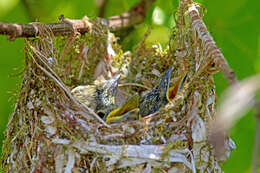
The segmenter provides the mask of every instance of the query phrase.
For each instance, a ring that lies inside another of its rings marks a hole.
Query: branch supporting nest
[[[224,56],[214,41],[212,37],[208,31],[206,26],[199,14],[199,12],[195,3],[192,3],[188,8],[188,13],[191,21],[191,25],[192,29],[196,31],[198,35],[198,36],[202,41],[203,47],[205,52],[206,58],[211,59],[213,60],[217,67],[218,67],[229,82],[232,85],[238,84],[238,82],[234,72],[230,67],[227,62]],[[185,0],[182,2],[186,2]]]
[[[152,5],[154,1],[155,0],[142,0],[141,2],[137,4],[128,11],[130,12],[126,12],[118,16],[113,16],[107,19],[103,19],[105,24],[106,23],[107,23],[109,28],[114,31],[129,27],[136,25],[140,23],[144,20],[146,13]],[[86,33],[91,31],[91,23],[87,20],[81,19],[83,20],[66,19],[70,21],[70,23],[62,21],[59,23],[54,23],[46,24],[46,27],[50,28],[54,35],[56,36],[63,35],[67,35],[72,33],[76,31],[82,34]],[[11,40],[15,40],[15,38],[20,37],[34,37],[38,34],[38,30],[33,23],[28,24],[24,24],[10,23],[0,22],[0,34],[9,36],[8,39]]]

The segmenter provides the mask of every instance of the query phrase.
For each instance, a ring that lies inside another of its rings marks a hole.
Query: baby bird
[[[159,84],[155,87],[148,93],[141,98],[139,98],[139,94],[135,94],[126,101],[122,106],[118,107],[115,102],[115,98],[117,91],[120,75],[115,76],[111,79],[103,82],[99,84],[95,85],[78,86],[71,91],[74,96],[81,102],[87,106],[93,109],[101,118],[108,123],[118,123],[123,121],[136,120],[156,112],[163,106],[172,100],[180,89],[181,89],[186,78],[186,75],[184,75],[171,87],[169,87],[172,68],[169,68],[159,80]]]
[[[143,96],[140,101],[139,107],[141,116],[143,117],[153,113],[159,110],[159,108],[167,104],[168,102],[168,97],[167,99],[169,88],[170,79],[173,68],[169,68],[161,78],[159,82],[159,85],[153,88],[152,91]]]
[[[174,69],[170,68],[169,68],[161,78],[159,81],[159,85],[153,88],[151,92],[147,93],[144,97],[141,98],[139,106],[141,117],[144,117],[150,114],[154,113],[160,109],[161,107],[165,105],[169,102],[174,99],[177,93],[182,87],[184,83],[186,78],[186,74],[182,75],[174,84],[172,87],[169,87],[170,79],[172,70]]]
[[[96,85],[88,85],[75,87],[71,92],[78,100],[86,106],[92,109],[102,118],[103,118],[109,114],[112,110],[116,108],[115,102],[115,98],[117,90],[120,77],[120,75],[115,75],[112,79],[108,80]]]
[[[108,123],[118,123],[124,121],[134,120],[138,120],[139,118],[139,110],[138,106],[139,98],[138,94],[135,94],[127,100],[122,106],[115,109],[108,114],[108,115],[104,120]]]

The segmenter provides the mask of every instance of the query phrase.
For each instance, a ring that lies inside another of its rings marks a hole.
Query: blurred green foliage
[[[200,0],[199,2],[203,4],[207,9],[204,19],[209,30],[231,66],[235,71],[240,80],[252,75],[260,72],[260,24],[259,20],[260,16],[259,10],[260,2],[257,0],[230,0],[206,1]],[[98,15],[99,9],[97,2],[100,0],[90,0],[86,1],[76,0],[64,0],[60,1],[46,0],[0,0],[0,21],[5,22],[28,23],[33,21],[48,22],[56,22],[59,15],[63,14],[69,18],[82,18],[83,16],[94,17]],[[0,49],[1,53],[0,66],[0,132],[0,147],[3,139],[3,130],[5,129],[9,116],[12,112],[15,99],[9,99],[19,90],[21,78],[17,77],[10,77],[14,74],[18,74],[24,65],[23,39],[18,39],[14,42],[7,41],[6,36],[0,36]],[[146,19],[144,23],[131,29],[127,37],[122,42],[125,49],[131,49],[142,37],[148,27],[152,26],[151,34],[148,39],[149,42],[157,41],[166,46],[170,33],[170,28],[174,26],[173,13],[176,9],[178,4],[178,0],[157,0],[153,8],[149,11]],[[241,119],[230,132],[231,136],[236,143],[237,149],[233,151],[229,160],[223,165],[225,172],[234,172],[238,173],[251,172],[252,153],[255,130],[255,120],[253,116],[253,111],[250,111],[247,116]],[[109,0],[105,12],[105,17],[117,15],[130,9],[138,0]],[[220,97],[222,92],[229,85],[220,73],[215,76],[216,81],[217,91]],[[14,70],[14,68],[19,68],[19,70]]]

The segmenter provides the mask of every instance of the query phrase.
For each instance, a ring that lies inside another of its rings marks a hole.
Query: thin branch
[[[104,19],[104,22],[108,24],[109,28],[112,30],[120,30],[120,29],[128,27],[133,26],[142,22],[144,21],[145,15],[148,10],[152,5],[155,0],[142,0],[142,1],[131,8],[129,12],[124,13],[119,16],[114,16],[107,19]],[[50,28],[53,33],[55,36],[62,35],[67,35],[72,33],[76,31],[82,34],[83,34],[92,30],[91,29],[92,24],[87,20],[81,19],[83,20],[79,20],[65,19],[67,20],[62,20],[58,23],[54,23],[46,24],[46,27]],[[32,23],[30,24],[26,24],[8,23],[0,22],[0,34],[4,35],[8,35],[10,40],[13,40],[18,37],[34,37],[38,34],[38,30],[36,26]]]
[[[98,16],[102,18],[103,18],[105,13],[106,7],[107,5],[109,0],[102,0],[102,1],[100,5],[99,15]]]
[[[118,30],[122,28],[125,28],[133,26],[142,22],[143,22],[144,19],[147,12],[151,7],[153,4],[155,0],[141,0],[141,2],[132,7],[129,12],[124,13],[119,16],[114,16],[109,18],[108,20],[109,24],[109,28],[111,28],[111,30]]]
[[[227,62],[224,56],[216,44],[212,37],[208,31],[206,26],[199,14],[199,12],[197,8],[197,4],[196,4],[191,1],[190,1],[188,5],[188,14],[190,18],[191,22],[191,28],[197,32],[198,36],[201,40],[204,48],[205,54],[208,59],[212,59],[215,63],[217,67],[218,67],[229,82],[231,85],[238,84],[238,82],[234,72],[230,67]],[[183,0],[182,2],[185,3],[183,4],[188,3],[187,0]]]
[[[226,135],[227,131],[233,127],[236,122],[244,116],[245,116],[247,111],[251,109],[255,104],[256,100],[255,99],[256,94],[260,89],[260,74],[251,77],[246,79],[240,82],[240,85],[234,85],[227,89],[223,95],[223,99],[220,103],[216,116],[215,115],[216,119],[212,119],[209,123],[209,140],[213,145],[215,149],[216,156],[223,157],[228,149],[225,147]],[[257,131],[256,135],[259,135]]]
[[[118,85],[120,86],[118,87],[132,86],[140,87],[148,90],[151,90],[151,88],[147,87],[144,85],[143,85],[136,83],[123,83]]]

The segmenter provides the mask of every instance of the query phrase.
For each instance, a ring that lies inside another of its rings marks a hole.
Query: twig
[[[223,74],[229,82],[231,86],[232,85],[238,84],[238,82],[234,72],[230,67],[227,62],[224,56],[214,41],[212,37],[208,31],[206,26],[200,16],[197,8],[197,4],[196,4],[191,1],[189,2],[192,4],[187,4],[188,8],[188,10],[187,11],[191,21],[191,25],[192,29],[196,31],[198,35],[202,42],[206,57],[209,61],[214,60],[215,63],[217,67],[221,70]],[[182,2],[184,3],[188,3],[187,0],[183,0]]]
[[[216,119],[212,119],[209,123],[209,140],[213,145],[216,151],[216,155],[222,156],[226,153],[226,148],[224,148],[226,133],[235,123],[245,115],[247,111],[255,105],[255,100],[256,92],[260,90],[260,74],[251,77],[246,79],[240,82],[240,85],[235,85],[231,87],[225,91],[223,99],[220,104],[217,112]]]
[[[123,84],[119,84],[119,87],[131,86],[135,86],[147,89],[147,90],[151,90],[151,88],[145,86],[137,83],[121,83]]]
[[[109,0],[102,0],[101,4],[100,5],[99,15],[98,16],[102,18],[104,17],[105,12],[107,4]]]
[[[119,16],[114,16],[107,19],[104,19],[104,22],[108,24],[109,28],[112,30],[120,30],[120,29],[128,27],[133,26],[140,23],[144,20],[146,12],[152,5],[155,0],[142,0],[142,1],[131,8],[129,12],[124,13]],[[91,23],[86,20],[73,20],[68,19],[71,23],[71,24],[62,21],[58,23],[54,23],[46,24],[45,23],[46,27],[50,28],[53,33],[55,36],[62,35],[67,35],[72,33],[76,31],[82,34],[83,34],[90,31],[91,29]],[[4,35],[8,35],[10,40],[13,40],[18,37],[35,37],[38,33],[37,28],[32,24],[26,24],[8,23],[0,22],[0,34]],[[73,27],[72,29],[71,25],[72,23]]]

